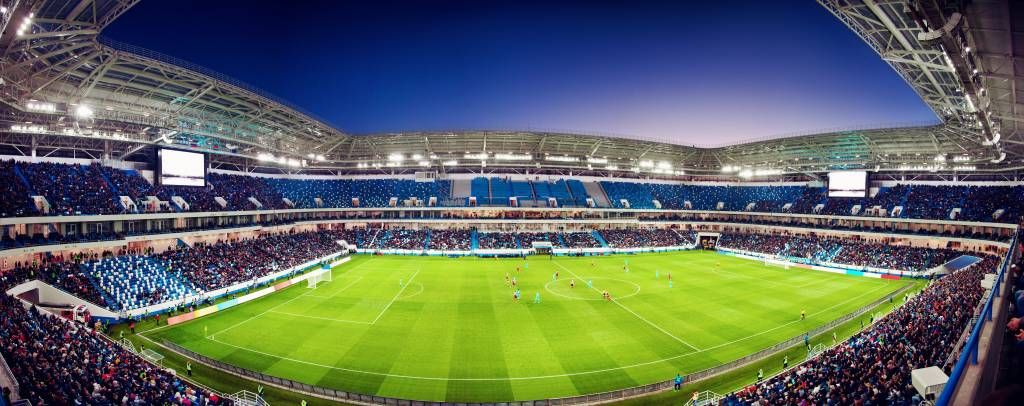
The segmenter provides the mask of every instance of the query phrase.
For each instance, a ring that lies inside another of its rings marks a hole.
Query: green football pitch
[[[358,256],[333,270],[333,279],[312,290],[302,283],[252,302],[196,320],[146,333],[153,341],[168,340],[196,352],[244,368],[323,387],[407,399],[462,402],[526,400],[579,395],[643,385],[711,367],[754,353],[855,311],[904,286],[903,282],[776,267],[710,252],[688,252],[585,258],[533,256],[528,259],[503,259]],[[505,274],[517,279],[523,298],[515,303]],[[602,300],[602,291],[609,291],[614,301]],[[807,320],[800,320],[800,310],[806,310]]]

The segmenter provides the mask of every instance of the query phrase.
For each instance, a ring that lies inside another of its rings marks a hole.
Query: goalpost
[[[310,275],[307,279],[307,288],[315,289],[319,283],[324,282],[328,282],[332,281],[332,270],[328,264],[324,263],[325,264],[321,264],[321,268],[316,270],[310,271]]]
[[[786,261],[779,260],[774,257],[770,257],[766,256],[764,259],[764,265],[767,266],[781,267],[785,269],[790,269],[790,263]]]

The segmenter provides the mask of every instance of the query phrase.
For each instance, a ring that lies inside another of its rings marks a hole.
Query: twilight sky
[[[260,2],[233,0],[148,0],[134,7],[104,32],[109,37],[197,63],[263,89],[316,114],[343,131],[356,134],[397,131],[482,129],[535,129],[619,135],[684,144],[718,145],[756,138],[825,129],[938,121],[928,108],[905,82],[848,28],[812,0],[691,2],[591,1],[328,1]]]

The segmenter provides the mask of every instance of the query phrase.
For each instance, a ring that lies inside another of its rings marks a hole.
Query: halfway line
[[[620,307],[644,322],[679,342],[699,352],[701,349],[677,337],[656,324],[646,319],[619,302],[619,301],[613,298],[610,300]],[[584,280],[570,269],[562,265],[558,262],[553,262],[558,266],[582,281]],[[600,293],[603,293],[595,287],[587,285],[592,289]]]

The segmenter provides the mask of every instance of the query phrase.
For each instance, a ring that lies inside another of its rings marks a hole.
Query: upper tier
[[[825,188],[805,186],[759,186],[664,184],[617,181],[594,182],[577,179],[560,179],[556,181],[520,180],[497,177],[463,180],[463,189],[447,180],[420,182],[408,179],[285,179],[214,173],[208,175],[208,187],[154,186],[137,171],[90,165],[0,161],[0,217],[137,213],[156,210],[203,212],[304,208],[399,207],[409,205],[458,207],[469,205],[507,207],[513,205],[524,207],[609,207],[613,208],[730,211],[861,216],[870,211],[875,216],[922,219],[1014,223],[1019,218],[1024,186],[947,186],[901,184],[879,187],[873,196],[865,198],[828,198]],[[169,203],[158,208],[143,203],[151,196]],[[43,196],[50,207],[39,203],[33,196]]]

